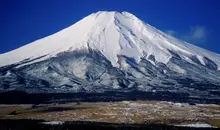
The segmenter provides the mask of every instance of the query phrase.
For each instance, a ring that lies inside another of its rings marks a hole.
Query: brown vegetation
[[[210,124],[217,127],[220,127],[220,105],[193,105],[183,104],[161,101],[136,101],[129,102],[126,101],[122,102],[86,103],[80,103],[58,104],[48,104],[50,105],[43,104],[33,107],[33,105],[7,105],[9,106],[0,105],[0,119],[22,119],[27,118],[38,119],[42,119],[50,121],[74,121],[78,120],[83,121],[92,121],[114,123],[142,124],[160,123],[161,124],[178,124],[202,122]],[[13,112],[17,114],[9,114]]]

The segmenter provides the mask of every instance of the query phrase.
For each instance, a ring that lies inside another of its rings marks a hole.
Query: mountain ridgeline
[[[0,91],[5,92],[13,90],[22,91],[29,93],[97,93],[105,93],[109,91],[114,92],[130,92],[135,91],[156,93],[169,92],[169,93],[186,95],[190,98],[213,99],[220,100],[220,55],[198,47],[177,39],[147,24],[140,20],[135,16],[127,12],[105,12],[104,11],[91,14],[73,25],[50,36],[46,37],[4,54],[0,54]]]

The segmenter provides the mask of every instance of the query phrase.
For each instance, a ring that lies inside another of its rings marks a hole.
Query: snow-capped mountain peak
[[[0,54],[0,66],[3,66],[17,63],[26,60],[38,59],[30,62],[31,63],[41,61],[55,56],[60,53],[74,51],[74,50],[91,49],[96,50],[100,52],[111,62],[113,66],[119,67],[118,60],[118,55],[123,55],[134,59],[138,63],[142,57],[148,58],[153,56],[156,62],[161,62],[166,64],[175,54],[186,60],[193,63],[192,57],[197,60],[201,64],[206,65],[206,59],[210,60],[214,62],[220,67],[220,57],[219,55],[200,48],[179,40],[162,32],[138,19],[137,17],[130,13],[126,12],[115,12],[99,11],[88,16],[71,26],[54,34],[49,36],[33,42],[22,47],[4,54]]]
[[[0,91],[19,90],[30,92],[93,92],[116,91],[125,92],[134,90],[152,92],[154,96],[157,91],[159,95],[168,93],[165,97],[175,94],[180,95],[187,96],[193,100],[199,97],[210,99],[219,99],[220,85],[220,55],[198,47],[177,39],[145,23],[132,14],[127,12],[113,12],[101,11],[93,14],[86,17],[69,27],[49,36],[33,42],[17,49],[0,55]]]

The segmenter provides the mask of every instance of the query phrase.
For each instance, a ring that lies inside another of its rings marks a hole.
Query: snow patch
[[[176,125],[177,126],[190,127],[199,128],[216,128],[210,125],[211,124],[203,123],[196,123],[194,124],[190,124]]]
[[[178,73],[183,74],[185,73],[185,70],[177,65],[176,64],[172,64],[172,66],[169,66],[170,69]]]
[[[174,106],[181,107],[188,107],[191,106],[187,103],[174,103]]]
[[[202,65],[205,65],[205,63],[202,56],[197,55],[198,60],[199,60]]]
[[[61,125],[65,122],[57,121],[51,121],[49,122],[42,122],[42,124],[53,125]]]

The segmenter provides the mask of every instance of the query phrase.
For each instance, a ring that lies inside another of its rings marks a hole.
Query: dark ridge
[[[202,65],[201,63],[195,55],[194,55],[190,57],[191,60],[196,63]]]
[[[100,130],[104,129],[111,130],[138,130],[140,129],[145,130],[143,129],[152,130],[215,130],[219,128],[198,128],[184,127],[171,125],[159,124],[122,124],[104,123],[100,122],[82,121],[70,121],[55,125],[47,124],[42,123],[46,121],[42,120],[32,120],[26,119],[12,120],[6,119],[4,120],[0,120],[0,129],[3,130],[88,130]]]
[[[40,59],[48,55],[44,55],[33,59],[27,58],[29,59],[24,59],[24,60],[19,62],[19,64],[24,64],[25,63],[32,62],[32,61]]]
[[[102,93],[88,93],[84,92],[74,93],[28,93],[20,91],[11,91],[0,93],[0,104],[38,104],[43,103],[47,104],[52,103],[61,103],[76,102],[80,101],[81,102],[97,102],[122,101],[126,100],[135,101],[139,100],[146,101],[150,100],[165,101],[180,102],[191,103],[212,104],[220,104],[220,99],[208,99],[200,97],[201,98],[194,97],[190,97],[190,95],[186,93],[176,92],[161,91],[155,92],[146,92],[138,91],[132,90],[134,91],[124,92],[118,92],[110,91]]]
[[[31,62],[35,60],[37,60],[46,56],[47,55],[44,55],[33,59],[29,59],[28,57],[28,59],[24,59],[24,60],[14,64],[8,65],[1,67],[0,68],[0,72],[5,72],[14,68],[17,66],[19,66],[19,65]]]
[[[155,58],[155,56],[153,55],[149,55],[148,59],[154,62],[156,61]]]
[[[181,58],[178,53],[175,52],[171,50],[168,50],[175,58],[180,59],[181,59]]]
[[[15,67],[19,65],[20,64],[10,64],[12,65],[8,65],[6,66],[0,67],[0,72],[4,73],[5,72],[6,74],[6,71],[10,70]]]
[[[208,58],[206,57],[203,58],[203,59],[205,63],[205,66],[210,69],[215,70],[217,70],[217,66],[218,68],[217,64]]]

